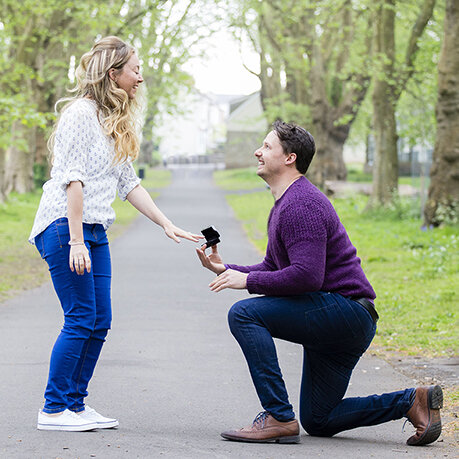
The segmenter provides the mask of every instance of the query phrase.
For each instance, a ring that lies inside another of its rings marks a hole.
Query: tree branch
[[[148,12],[152,11],[157,8],[160,4],[162,4],[166,3],[166,0],[161,0],[158,4],[154,3],[155,4],[151,4],[147,7],[142,9],[137,13],[133,15],[128,17],[124,23],[114,32],[115,37],[116,36],[122,33],[125,28],[136,23],[138,20],[143,18]]]
[[[265,29],[267,38],[273,47],[280,53],[282,53],[283,49],[282,48],[276,40],[275,40],[273,31],[271,30],[270,26],[263,13],[260,13],[260,25]]]
[[[398,97],[404,89],[408,81],[414,73],[414,68],[413,64],[419,48],[418,42],[424,31],[432,15],[436,0],[425,0],[422,6],[416,21],[412,29],[405,55],[405,60],[404,64],[405,68],[398,81],[397,90]]]
[[[256,72],[252,70],[243,62],[242,64],[245,69],[250,73],[254,75],[260,79],[261,79],[261,74]]]

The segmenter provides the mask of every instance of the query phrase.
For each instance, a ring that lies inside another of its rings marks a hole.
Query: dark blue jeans
[[[51,224],[39,235],[35,238],[35,244],[42,257],[48,264],[53,284],[64,313],[64,325],[54,345],[51,356],[48,382],[46,387],[44,412],[54,413],[69,409],[73,411],[80,411],[84,409],[84,399],[88,394],[87,389],[111,323],[111,262],[107,236],[102,224],[83,224],[84,238],[91,260],[91,272],[78,275],[69,268],[70,237],[67,218],[60,218]]]
[[[300,420],[303,427],[309,434],[319,436],[332,436],[339,432],[358,427],[378,424],[405,416],[411,405],[415,388],[386,394],[361,397],[343,398],[349,383],[352,371],[359,359],[371,343],[376,330],[376,325],[368,312],[358,303],[338,294],[319,292],[299,296],[285,297],[255,297],[236,302],[229,312],[229,323],[231,331],[241,347],[247,361],[254,385],[263,408],[279,421],[286,421],[295,418],[280,370],[273,337],[303,345],[304,356],[300,401]]]

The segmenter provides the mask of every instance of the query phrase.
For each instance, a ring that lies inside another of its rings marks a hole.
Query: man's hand
[[[218,252],[216,245],[212,247],[212,252],[208,255],[206,255],[205,251],[207,247],[204,243],[200,248],[196,248],[197,255],[200,260],[202,265],[206,268],[212,271],[217,274],[223,273],[226,269],[224,265],[221,257]]]
[[[227,269],[226,271],[217,276],[215,280],[209,284],[211,291],[218,292],[226,288],[239,289],[245,289],[247,286],[247,281],[248,273],[244,273],[231,269]]]

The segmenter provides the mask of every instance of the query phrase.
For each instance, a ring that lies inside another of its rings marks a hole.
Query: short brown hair
[[[273,123],[273,129],[279,139],[285,154],[295,153],[297,157],[295,165],[297,169],[301,174],[305,174],[307,171],[315,153],[315,142],[313,136],[303,128],[294,124],[285,123],[279,120]]]

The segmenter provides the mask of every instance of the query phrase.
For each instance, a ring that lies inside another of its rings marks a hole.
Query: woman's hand
[[[153,201],[150,195],[141,185],[137,185],[127,196],[127,200],[138,210],[152,221],[162,227],[168,237],[179,243],[181,238],[196,242],[203,238],[203,236],[194,234],[184,230],[172,224],[156,205]]]
[[[176,226],[171,223],[166,223],[163,228],[167,236],[173,240],[178,243],[181,242],[179,238],[183,238],[195,242],[199,242],[199,239],[203,239],[203,236],[194,234],[184,230]]]
[[[208,255],[206,255],[205,251],[207,247],[204,243],[200,248],[196,248],[197,255],[200,260],[202,265],[206,268],[212,271],[218,275],[224,272],[226,268],[221,257],[218,252],[216,245],[212,246],[212,252]]]
[[[67,196],[67,212],[70,237],[70,243],[69,267],[72,272],[76,271],[77,275],[83,275],[86,267],[87,272],[89,273],[91,269],[91,262],[88,251],[84,243],[82,219],[83,211],[83,184],[79,181],[71,181],[66,190]]]
[[[88,250],[84,243],[82,244],[72,245],[70,249],[69,263],[70,269],[73,273],[75,270],[78,275],[83,275],[85,268],[88,273],[91,271],[91,262]]]

